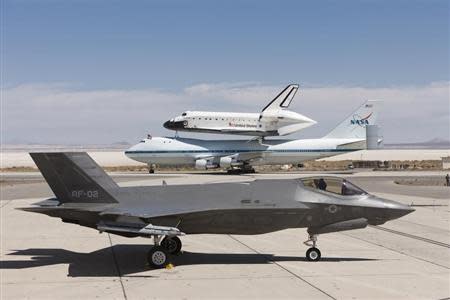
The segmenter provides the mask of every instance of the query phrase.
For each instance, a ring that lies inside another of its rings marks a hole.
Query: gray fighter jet
[[[369,194],[344,179],[335,177],[310,177],[294,179],[260,179],[244,182],[182,185],[168,185],[141,187],[120,187],[85,153],[32,153],[31,155],[56,197],[37,203],[33,207],[21,208],[22,210],[40,213],[59,218],[64,222],[77,224],[105,232],[128,237],[146,237],[154,239],[154,245],[148,253],[148,263],[155,267],[162,267],[168,263],[171,254],[178,254],[182,246],[180,236],[187,234],[261,234],[291,228],[307,228],[309,239],[304,243],[311,247],[306,252],[307,261],[319,261],[322,255],[316,246],[318,234],[363,228],[369,225],[378,225],[403,216],[414,211],[411,207],[392,201],[379,198]]]

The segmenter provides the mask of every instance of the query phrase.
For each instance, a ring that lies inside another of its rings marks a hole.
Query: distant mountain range
[[[69,145],[47,144],[22,143],[20,144],[8,144],[2,145],[2,151],[77,151],[92,151],[125,150],[131,146],[131,144],[122,140],[121,142],[116,142],[109,144],[103,144],[95,145],[91,144],[83,145]],[[403,143],[384,143],[384,149],[450,149],[450,140],[435,138],[425,142]]]
[[[384,148],[389,149],[450,149],[450,140],[443,139],[439,138],[435,138],[428,141],[423,142],[407,143],[388,143],[384,144]]]
[[[32,143],[26,144],[6,144],[1,146],[1,150],[10,152],[15,151],[106,151],[115,150],[120,151],[130,148],[131,144],[124,142],[118,142],[110,144],[100,144],[96,145],[92,144],[80,145],[70,144],[72,145],[56,144],[36,144]]]

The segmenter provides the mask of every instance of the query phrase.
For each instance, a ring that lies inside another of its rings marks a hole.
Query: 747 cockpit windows
[[[365,191],[356,186],[345,179],[336,177],[310,177],[308,178],[304,178],[300,179],[304,186],[307,187],[320,190],[344,196],[361,195],[367,194]]]

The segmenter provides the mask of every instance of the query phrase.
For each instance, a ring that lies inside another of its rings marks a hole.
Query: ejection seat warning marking
[[[99,195],[98,190],[75,190],[71,192],[71,196],[74,198],[89,198],[93,199],[94,198],[98,198]]]

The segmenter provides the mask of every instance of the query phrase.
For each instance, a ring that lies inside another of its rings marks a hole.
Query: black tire
[[[314,247],[310,248],[306,251],[306,259],[309,261],[315,261],[315,262],[320,260],[321,258],[321,253],[319,249]]]
[[[153,169],[149,169],[149,174],[154,174],[155,172],[155,170]]]
[[[170,254],[176,255],[176,254],[180,253],[182,247],[182,243],[180,239],[176,236],[172,236],[174,237],[165,237],[161,242],[161,246]]]
[[[163,247],[159,246],[153,246],[148,253],[147,257],[148,263],[151,266],[155,268],[163,268],[168,262],[168,253]]]
[[[256,170],[254,168],[250,167],[251,168],[246,168],[242,169],[242,173],[247,174],[252,174],[256,173]]]
[[[242,170],[240,169],[228,169],[227,172],[228,175],[238,175],[242,173]]]

